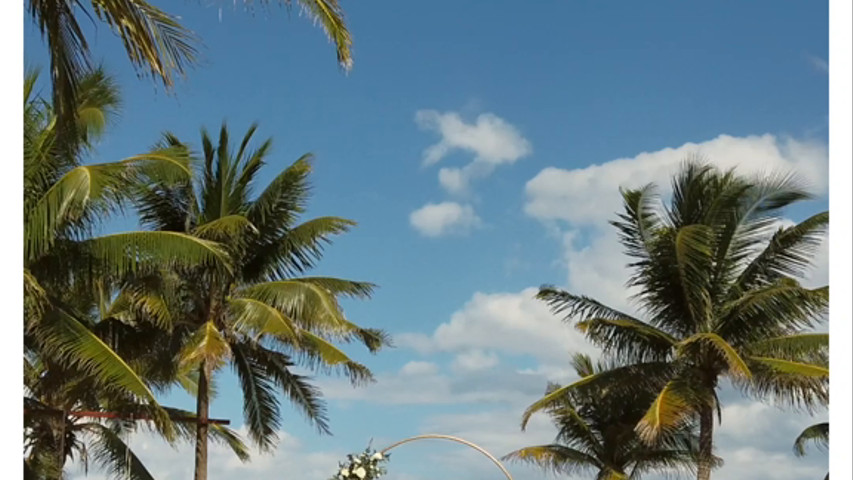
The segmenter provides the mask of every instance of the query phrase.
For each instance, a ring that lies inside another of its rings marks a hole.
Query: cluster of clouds
[[[280,430],[278,443],[274,451],[262,452],[250,447],[251,462],[242,463],[227,446],[214,442],[209,443],[208,458],[208,466],[209,478],[225,480],[249,478],[256,480],[279,480],[293,476],[308,480],[327,480],[334,471],[338,461],[342,460],[347,452],[329,449],[317,451],[308,449],[297,437]],[[193,478],[194,466],[194,449],[191,443],[186,442],[171,446],[154,433],[140,431],[125,440],[155,479],[162,480],[184,480]],[[113,477],[90,466],[90,470],[86,472],[83,465],[79,460],[67,470],[70,480],[106,480]],[[244,440],[248,439],[246,427],[236,430]]]
[[[534,298],[537,287],[508,292],[476,292],[447,319],[428,332],[411,332],[395,335],[397,346],[413,353],[413,359],[395,369],[377,372],[377,383],[355,390],[343,379],[321,379],[320,386],[333,406],[358,404],[401,405],[423,411],[418,433],[439,432],[463,437],[500,456],[523,446],[550,442],[556,432],[544,415],[534,416],[528,430],[522,433],[517,422],[523,409],[540,396],[549,380],[565,384],[576,377],[567,367],[571,353],[597,353],[583,337]],[[546,167],[526,183],[524,211],[555,237],[566,273],[564,288],[630,311],[634,308],[625,289],[626,260],[612,228],[607,223],[620,208],[619,188],[656,183],[663,199],[670,193],[669,179],[685,158],[695,154],[722,168],[736,167],[744,175],[772,172],[795,173],[819,196],[827,192],[827,153],[824,143],[766,135],[738,137],[722,135],[704,142],[690,143],[580,168]],[[816,417],[798,415],[745,399],[730,389],[723,391],[724,407],[716,438],[718,453],[726,462],[715,477],[763,480],[790,480],[822,477],[827,469],[825,457],[817,453],[800,460],[791,453],[792,440],[805,427],[826,417],[823,411]],[[422,128],[440,133],[440,141],[424,151],[424,165],[433,166],[457,150],[472,156],[468,165],[438,170],[439,183],[450,196],[467,194],[473,181],[483,178],[501,165],[509,165],[531,152],[530,144],[509,123],[489,113],[468,124],[456,114],[422,110],[415,119]],[[305,480],[324,480],[344,452],[331,449],[309,452],[298,440],[282,431],[282,441],[273,455],[263,456],[244,466],[220,446],[212,447],[210,469],[223,479],[243,477],[249,471],[256,479],[281,478],[282,472],[296,472]],[[463,449],[423,449],[416,459],[401,453],[392,466],[395,479],[416,480],[442,475],[444,471],[424,476],[425,469],[440,465],[449,475],[464,471],[468,478],[494,478],[495,472],[485,459]],[[481,224],[472,206],[456,200],[427,205],[411,214],[411,225],[428,237],[464,232]],[[192,467],[191,448],[176,453],[157,439],[133,443],[158,479],[189,478]],[[817,265],[807,281],[815,285],[828,282],[828,254],[824,244],[816,258]],[[541,471],[513,464],[510,470],[520,478],[545,478]]]
[[[619,309],[637,312],[625,286],[629,271],[614,229],[608,223],[622,207],[618,188],[635,188],[654,182],[663,200],[671,194],[670,179],[686,158],[697,157],[724,170],[732,168],[745,175],[790,174],[819,198],[826,194],[828,186],[828,155],[824,142],[767,135],[738,136],[722,135],[708,140],[639,154],[581,168],[546,167],[526,183],[524,211],[558,241],[567,278],[563,287],[575,293],[590,295]],[[455,378],[451,383],[471,385],[470,390],[443,389],[441,398],[454,394],[458,402],[485,405],[477,414],[446,414],[431,419],[429,425],[447,429],[502,451],[537,442],[516,432],[502,430],[506,423],[540,395],[546,381],[570,382],[573,374],[565,369],[570,352],[596,353],[576,331],[561,322],[534,298],[535,287],[515,292],[474,293],[469,301],[431,332],[398,335],[398,343],[423,355],[450,354],[453,359],[449,367]],[[727,461],[716,475],[722,478],[743,478],[774,480],[821,478],[827,469],[824,455],[816,454],[801,460],[791,454],[792,439],[805,427],[826,417],[825,411],[814,417],[781,410],[746,399],[727,389],[723,420],[717,434],[718,453]],[[815,267],[805,278],[806,285],[825,285],[828,281],[828,246],[825,240],[815,256]],[[450,381],[450,376],[433,363],[428,375]],[[506,379],[488,388],[489,371],[499,371]],[[518,357],[533,359],[533,368],[519,369],[514,366]],[[540,423],[538,437],[547,438],[547,426]],[[525,375],[534,382],[514,382]],[[511,392],[504,392],[506,384],[514,385]],[[794,221],[783,218],[782,224],[790,225]],[[394,389],[406,389],[401,382]],[[420,398],[432,398],[426,392]]]
[[[460,167],[446,166],[438,170],[439,185],[454,199],[436,203],[428,203],[410,214],[410,224],[420,233],[429,237],[437,237],[452,234],[465,234],[483,224],[470,202],[472,182],[488,177],[498,167],[512,164],[531,153],[532,146],[515,127],[496,115],[489,113],[479,114],[473,123],[468,123],[456,112],[440,112],[433,110],[419,110],[415,116],[415,122],[421,129],[439,134],[440,140],[424,150],[422,163],[424,167],[434,166],[456,151],[470,157],[469,162]]]

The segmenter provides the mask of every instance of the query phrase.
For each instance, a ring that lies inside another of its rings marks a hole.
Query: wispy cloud
[[[828,61],[818,56],[811,54],[806,53],[806,58],[813,67],[820,72],[828,74],[829,68]]]
[[[473,155],[473,159],[462,168],[450,167],[442,168],[439,172],[439,181],[442,187],[450,193],[459,194],[466,192],[472,179],[489,176],[497,166],[512,164],[532,152],[532,145],[514,126],[492,113],[479,114],[473,123],[466,123],[457,112],[447,112],[443,113],[433,110],[419,110],[414,119],[420,128],[438,133],[440,137],[439,141],[423,151],[423,165],[428,166],[437,164],[454,151],[461,151]]]
[[[470,205],[464,205],[454,202],[443,202],[441,203],[429,203],[414,211],[410,215],[410,224],[424,236],[437,237],[452,234],[465,234],[483,224]]]

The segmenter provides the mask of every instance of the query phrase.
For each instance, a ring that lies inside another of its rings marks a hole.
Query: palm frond
[[[549,444],[526,447],[512,452],[501,458],[506,461],[521,462],[535,465],[548,472],[555,474],[571,475],[578,474],[591,470],[597,470],[604,467],[595,457],[576,449],[557,444]]]
[[[196,227],[193,234],[200,238],[225,243],[229,243],[239,245],[245,245],[249,240],[245,236],[259,234],[257,229],[245,216],[233,214],[221,217]]]
[[[784,278],[767,285],[745,292],[736,300],[724,306],[716,330],[722,337],[736,339],[743,343],[751,343],[767,337],[774,337],[802,329],[810,329],[817,325],[828,310],[829,292],[828,287],[809,289],[802,286],[794,279]]]
[[[805,455],[805,446],[810,441],[825,448],[828,447],[829,439],[829,422],[825,422],[809,426],[800,433],[796,439],[793,447],[796,455],[801,457]]]
[[[304,282],[298,279],[253,284],[239,292],[240,297],[254,299],[272,306],[294,320],[303,329],[331,334],[345,334],[350,330],[339,304],[332,293],[328,290],[312,282]]]
[[[53,307],[39,324],[39,330],[36,334],[39,338],[43,349],[51,354],[51,359],[79,367],[83,371],[90,373],[92,377],[104,386],[122,389],[154,405],[157,404],[155,397],[146,384],[126,362],[102,340],[73,315],[60,308]]]
[[[567,394],[575,390],[592,387],[601,388],[611,388],[618,385],[627,391],[646,391],[651,388],[661,388],[673,373],[673,366],[667,362],[643,362],[624,366],[602,371],[586,376],[571,384],[555,389],[528,407],[523,414],[521,426],[524,430],[529,420],[534,413],[546,409],[556,407],[563,401]]]
[[[82,76],[91,69],[88,46],[86,39],[77,21],[73,10],[74,4],[64,1],[60,2],[47,0],[29,0],[29,14],[39,28],[42,37],[46,37],[48,45],[53,96],[53,104],[59,119],[61,135],[67,138],[76,136],[76,108],[78,87]]]
[[[84,428],[93,434],[93,438],[90,456],[107,474],[116,478],[125,478],[129,480],[155,480],[152,475],[126,442],[121,438],[117,432],[103,425],[96,423],[87,423]]]
[[[308,331],[302,331],[300,349],[295,353],[305,361],[313,368],[329,372],[337,371],[345,374],[354,386],[363,385],[374,381],[372,373],[366,366],[354,361],[335,345],[321,337]]]
[[[252,298],[232,298],[228,300],[233,320],[232,328],[236,331],[249,336],[259,337],[261,335],[270,335],[291,344],[298,344],[300,334],[300,330],[296,322],[271,305]]]
[[[255,248],[244,271],[249,278],[267,279],[287,277],[302,273],[314,267],[317,261],[321,258],[325,247],[331,243],[331,236],[347,232],[356,223],[350,220],[337,217],[319,217],[290,228],[281,228],[263,237]],[[261,232],[270,232],[267,227],[262,227]]]
[[[654,444],[662,434],[680,428],[689,421],[697,406],[696,397],[700,396],[689,387],[687,383],[679,379],[673,379],[662,389],[644,416],[638,423],[635,429],[639,437],[647,444]]]
[[[244,421],[248,428],[250,438],[263,450],[270,450],[277,439],[277,432],[280,426],[280,409],[279,402],[274,393],[274,385],[270,377],[266,373],[266,367],[258,361],[252,348],[248,348],[245,344],[233,343],[230,348],[233,353],[232,365],[238,377],[243,395],[243,403]]]
[[[654,235],[659,226],[661,221],[654,207],[654,203],[658,198],[655,186],[650,184],[638,189],[630,189],[620,190],[623,200],[624,212],[618,215],[619,220],[610,222],[619,232],[620,243],[625,247],[625,251],[628,256],[641,260],[649,258]]]
[[[279,352],[263,348],[253,349],[253,357],[266,368],[266,373],[282,391],[285,396],[317,429],[320,434],[332,434],[328,422],[327,410],[320,389],[310,383],[310,378],[293,373],[291,369],[294,365],[289,357]]]
[[[820,212],[791,227],[781,228],[774,234],[765,248],[744,268],[739,277],[734,283],[729,296],[734,297],[749,289],[774,283],[781,278],[802,276],[806,269],[812,265],[817,247],[824,241],[829,222],[829,212]]]
[[[812,412],[818,408],[827,404],[829,400],[829,384],[828,371],[825,364],[819,365],[764,357],[758,361],[753,357],[744,358],[749,364],[754,377],[748,382],[733,381],[734,385],[750,397],[792,408]]]
[[[709,346],[717,352],[724,361],[726,365],[727,371],[730,375],[747,379],[751,378],[751,372],[748,366],[734,347],[727,342],[721,337],[714,333],[698,333],[680,342],[678,347],[679,356],[683,356],[688,353],[692,346],[699,344],[703,344]]]
[[[675,255],[679,277],[679,283],[682,289],[683,300],[691,317],[692,323],[697,326],[708,325],[711,299],[710,294],[710,288],[706,274],[711,269],[713,230],[707,226],[698,224],[693,224],[682,227],[676,232],[674,240]]]
[[[806,358],[811,358],[816,355],[825,354],[829,346],[829,333],[798,333],[794,334],[770,338],[749,344],[747,348],[750,354],[760,356],[785,359]]]
[[[829,374],[829,369],[824,366],[792,361],[781,359],[765,357],[752,356],[748,359],[762,364],[784,374],[788,374],[820,378],[827,378]]]
[[[110,26],[115,34],[121,38],[130,61],[140,71],[147,69],[150,75],[161,80],[164,86],[170,87],[174,86],[175,74],[183,75],[188,67],[196,61],[196,46],[198,39],[193,33],[179,24],[177,18],[142,0],[91,0],[95,15]]]
[[[181,365],[185,368],[189,368],[203,363],[210,366],[215,370],[224,364],[233,354],[229,344],[220,332],[216,327],[213,322],[209,321],[204,323],[187,341],[180,354],[180,359]]]
[[[605,354],[612,355],[619,358],[630,359],[640,362],[648,361],[663,360],[670,356],[677,342],[675,338],[655,327],[638,320],[627,318],[610,319],[606,318],[589,318],[576,323],[576,328],[585,334],[586,338],[601,348]]]
[[[187,266],[208,265],[227,271],[231,269],[230,258],[219,244],[182,233],[161,231],[159,232],[138,231],[106,235],[83,241],[84,248],[91,252],[94,258],[105,271],[118,275],[137,272],[143,268]]]

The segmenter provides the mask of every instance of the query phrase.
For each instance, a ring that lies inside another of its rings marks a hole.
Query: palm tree
[[[183,75],[196,60],[199,39],[179,23],[177,18],[144,0],[132,0],[119,2],[103,0],[89,0],[91,12],[87,11],[80,0],[28,0],[29,14],[48,44],[54,107],[59,116],[62,127],[75,137],[73,118],[77,111],[77,98],[81,79],[91,71],[90,53],[88,41],[78,21],[80,13],[90,18],[92,14],[107,25],[121,39],[129,59],[138,72],[150,74],[154,78],[159,79],[166,88],[172,88],[176,75]],[[326,33],[336,44],[338,61],[346,69],[351,65],[351,37],[344,21],[344,13],[337,0],[297,0],[298,4],[310,19],[320,24]],[[280,4],[290,7],[293,0],[279,0]],[[264,6],[272,2],[264,0]]]
[[[633,429],[645,413],[646,407],[654,398],[654,392],[639,392],[618,386],[601,389],[594,385],[590,388],[574,390],[546,409],[559,431],[553,444],[526,447],[508,454],[505,459],[529,462],[557,474],[571,475],[591,471],[597,480],[617,480],[638,479],[647,472],[666,470],[688,470],[694,467],[696,452],[696,436],[694,426],[685,426],[668,434],[655,446],[646,446]],[[571,362],[579,377],[586,377],[614,368],[614,364],[593,363],[587,355],[576,354]],[[554,391],[559,386],[550,384],[547,393]]]
[[[207,266],[175,269],[160,291],[171,296],[182,312],[174,321],[173,333],[184,341],[178,356],[182,370],[195,372],[197,400],[196,480],[206,480],[208,419],[210,405],[209,386],[215,373],[228,363],[237,374],[242,388],[244,417],[251,439],[263,449],[272,446],[281,417],[276,388],[305,414],[321,432],[329,432],[320,392],[306,378],[291,371],[295,363],[346,373],[354,383],[371,380],[370,370],[346,356],[333,342],[358,340],[374,352],[388,342],[382,331],[361,328],[345,319],[337,297],[369,297],[373,284],[326,277],[297,277],[314,266],[331,236],[347,231],[355,222],[337,217],[322,217],[298,223],[300,215],[304,212],[309,192],[307,178],[311,170],[310,155],[302,157],[275,177],[264,190],[252,198],[257,176],[271,148],[269,139],[253,150],[248,147],[256,128],[252,125],[234,153],[229,144],[227,127],[222,126],[217,145],[202,131],[202,158],[196,183],[182,178],[175,182],[153,181],[139,190],[137,207],[143,225],[161,232],[182,232],[204,241],[216,241],[225,246],[231,260],[229,270]],[[181,146],[179,140],[168,133],[164,138],[169,145]]]
[[[536,411],[553,404],[567,392],[589,383],[635,382],[659,392],[636,428],[641,438],[650,443],[698,415],[700,431],[697,479],[708,480],[712,465],[714,410],[721,408],[716,393],[720,380],[726,377],[744,393],[757,398],[808,410],[825,403],[828,397],[828,335],[811,331],[827,311],[828,287],[808,289],[795,280],[811,264],[813,251],[822,239],[829,221],[827,212],[818,213],[793,226],[777,227],[782,208],[809,197],[789,175],[749,179],[693,161],[686,163],[673,180],[673,198],[667,209],[656,210],[653,185],[622,192],[625,210],[614,223],[634,271],[628,285],[639,290],[635,297],[646,320],[615,310],[591,298],[544,286],[537,296],[570,321],[607,354],[626,360],[630,365],[595,374],[548,394],[526,410],[523,423]]]
[[[794,451],[796,456],[801,457],[806,454],[805,447],[808,442],[813,442],[820,448],[828,449],[829,441],[829,422],[824,422],[812,425],[803,430],[796,439],[794,445]],[[827,473],[825,480],[829,480],[829,474]]]
[[[25,403],[44,406],[29,411],[31,438],[42,438],[46,432],[54,433],[54,448],[44,448],[43,440],[30,445],[38,464],[60,470],[74,442],[64,443],[65,424],[60,413],[83,401],[88,409],[103,408],[103,398],[120,398],[148,409],[148,416],[168,439],[173,438],[169,413],[157,403],[150,380],[132,361],[115,350],[91,316],[97,287],[109,281],[121,286],[130,279],[172,265],[209,264],[223,266],[228,257],[216,244],[181,234],[161,232],[130,232],[92,237],[98,223],[127,200],[131,187],[139,176],[170,179],[188,175],[188,152],[175,148],[157,148],[118,162],[81,165],[80,155],[90,151],[115,110],[119,98],[113,82],[98,69],[81,79],[74,155],[58,147],[57,116],[50,103],[34,93],[38,72],[28,73],[24,87],[24,327]],[[154,305],[137,290],[127,290],[119,298],[133,300],[124,304],[142,308]],[[157,326],[155,315],[138,316],[139,325]],[[44,463],[45,452],[53,452],[53,461]]]

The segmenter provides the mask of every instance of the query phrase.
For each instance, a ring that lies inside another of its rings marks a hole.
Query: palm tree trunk
[[[58,447],[56,479],[58,480],[62,480],[65,460],[65,440],[66,434],[65,430],[66,426],[66,417],[65,412],[63,409],[58,425],[57,424],[59,433],[57,444]]]
[[[697,472],[697,480],[709,480],[710,478],[713,461],[713,431],[714,427],[713,414],[713,407],[709,405],[703,405],[700,411],[699,453]]]
[[[209,399],[209,378],[210,372],[206,361],[203,361],[199,369],[199,374],[197,398],[197,430],[195,450],[195,469],[194,480],[207,480],[208,435]]]

